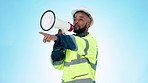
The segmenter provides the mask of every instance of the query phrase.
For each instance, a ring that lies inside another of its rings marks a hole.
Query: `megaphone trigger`
[[[74,29],[73,25],[69,22],[68,22],[70,25],[70,29],[67,31],[72,31]]]

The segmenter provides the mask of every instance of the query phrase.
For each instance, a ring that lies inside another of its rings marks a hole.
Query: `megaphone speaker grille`
[[[41,17],[40,24],[41,28],[45,31],[48,31],[54,26],[56,18],[54,12],[52,10],[48,10],[46,11],[45,11]]]

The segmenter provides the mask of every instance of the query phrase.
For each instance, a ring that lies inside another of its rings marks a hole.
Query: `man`
[[[53,65],[56,69],[63,70],[62,83],[95,83],[95,76],[97,61],[97,51],[98,51],[97,47],[97,43],[95,39],[90,35],[88,31],[90,27],[93,23],[93,19],[90,12],[87,9],[83,8],[79,8],[81,9],[77,9],[72,12],[73,16],[73,22],[74,28],[73,32],[75,33],[74,35],[70,35],[60,34],[53,35],[41,32],[39,33],[43,35],[44,35],[43,42],[48,42],[53,41],[55,42],[53,48],[53,50],[51,56],[51,61]]]

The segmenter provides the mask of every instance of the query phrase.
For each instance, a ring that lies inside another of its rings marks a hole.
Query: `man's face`
[[[90,26],[90,19],[89,18],[85,13],[81,12],[77,12],[74,17],[73,19],[74,31],[76,33],[82,33],[86,31],[88,31],[88,29]]]

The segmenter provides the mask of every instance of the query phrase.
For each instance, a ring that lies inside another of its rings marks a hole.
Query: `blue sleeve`
[[[65,55],[66,49],[75,50],[76,48],[76,46],[71,36],[70,35],[66,35],[58,34],[56,35],[58,38],[57,42],[56,40],[53,47],[53,51],[52,52],[51,57],[54,63],[54,61],[60,61],[64,59],[65,57]]]
[[[75,50],[76,49],[76,45],[74,41],[73,40],[74,36],[72,39],[72,36],[68,35],[57,34],[56,37],[57,35],[58,39],[59,40],[55,41],[55,44],[65,49]]]
[[[54,44],[52,54],[51,52],[51,57],[53,62],[58,61],[60,61],[64,59],[65,57],[65,49],[56,45],[57,44]]]

